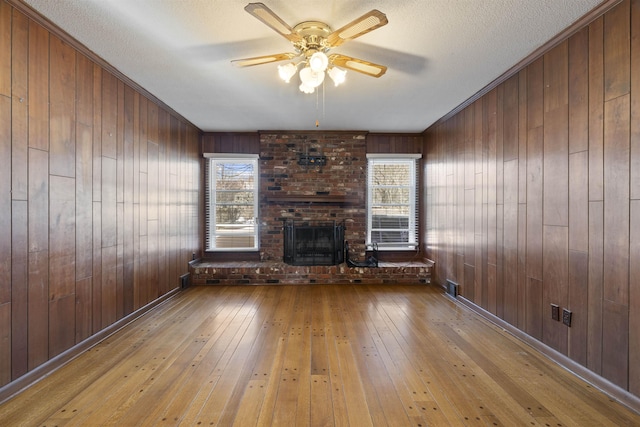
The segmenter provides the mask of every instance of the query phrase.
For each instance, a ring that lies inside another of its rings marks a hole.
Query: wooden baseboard
[[[113,334],[128,324],[142,316],[154,308],[165,302],[182,290],[180,288],[176,288],[146,305],[86,339],[15,380],[0,388],[0,404],[4,403],[20,392],[41,380]]]
[[[448,297],[452,300],[469,309],[517,338],[530,346],[551,360],[609,396],[627,407],[631,410],[640,414],[640,397],[634,395],[597,374],[552,348],[534,338],[467,299],[461,296],[457,298]]]

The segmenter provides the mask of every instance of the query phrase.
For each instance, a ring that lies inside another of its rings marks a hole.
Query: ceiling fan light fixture
[[[322,52],[315,52],[309,59],[308,63],[312,71],[317,72],[324,72],[328,65],[329,61],[327,55]]]
[[[289,63],[285,65],[279,65],[278,68],[278,72],[281,79],[287,83],[289,83],[291,78],[296,74],[297,68],[295,64],[293,63]]]
[[[303,21],[292,28],[274,12],[262,3],[249,3],[244,9],[250,14],[291,42],[295,52],[282,53],[278,54],[233,60],[231,64],[241,67],[246,67],[280,61],[294,61],[285,65],[278,66],[278,73],[281,79],[287,83],[299,71],[301,83],[299,87],[300,91],[309,94],[315,92],[315,88],[323,84],[326,72],[336,87],[345,82],[346,69],[374,77],[379,77],[386,73],[387,67],[355,58],[335,53],[327,55],[330,50],[337,47],[350,40],[357,38],[387,24],[386,15],[375,9],[368,12],[335,31],[325,23],[317,21]]]
[[[300,91],[304,93],[309,94],[313,93],[315,89],[312,87],[305,85],[304,81],[303,83],[301,83],[299,87]]]
[[[346,75],[347,71],[336,67],[333,67],[329,69],[328,74],[334,83],[336,87],[345,82],[346,78]]]
[[[324,81],[325,73],[322,71],[318,72],[314,72],[310,67],[305,67],[300,71],[299,75],[302,82],[305,86],[313,88],[318,87]]]

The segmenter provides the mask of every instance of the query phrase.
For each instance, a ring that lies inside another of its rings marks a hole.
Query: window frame
[[[205,252],[255,252],[259,251],[259,191],[260,187],[259,176],[259,155],[255,154],[204,153],[206,163],[205,168]],[[238,233],[237,236],[249,236],[253,237],[254,246],[250,247],[215,247],[216,238],[219,234],[216,233],[216,199],[215,176],[216,165],[222,163],[236,163],[240,164],[249,163],[253,165],[253,201],[254,223],[253,233]]]
[[[375,189],[381,187],[373,184],[373,165],[377,163],[380,164],[406,164],[410,165],[410,171],[411,183],[406,186],[398,186],[409,190],[409,208],[407,232],[408,237],[406,242],[397,242],[383,243],[375,242],[379,250],[388,251],[414,251],[419,249],[419,211],[418,207],[419,197],[419,161],[423,155],[419,154],[399,154],[369,153],[367,156],[367,209],[366,240],[365,244],[368,249],[372,249],[374,245],[372,241],[372,233],[379,229],[373,228],[373,211],[376,206],[383,206],[378,204],[374,205],[373,198]]]

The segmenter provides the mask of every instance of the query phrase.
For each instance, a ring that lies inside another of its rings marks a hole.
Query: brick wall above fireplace
[[[266,261],[283,260],[283,223],[288,220],[309,221],[345,222],[345,240],[349,241],[352,250],[357,256],[364,257],[365,250],[364,243],[366,228],[366,133],[350,132],[318,133],[261,133],[260,138],[260,190],[261,260]],[[324,158],[323,162],[312,163],[305,161],[310,158]]]

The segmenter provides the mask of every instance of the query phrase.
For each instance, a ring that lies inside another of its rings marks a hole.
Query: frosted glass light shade
[[[323,71],[317,72],[312,71],[311,67],[304,67],[300,72],[300,78],[303,84],[309,87],[314,88],[320,85],[324,80],[325,74]]]
[[[306,86],[305,83],[301,83],[299,87],[300,91],[304,93],[309,94],[313,93],[315,91],[314,87]]]
[[[343,70],[336,67],[333,67],[327,72],[334,83],[335,86],[338,86],[343,83],[346,79],[346,70]]]
[[[292,63],[289,63],[285,65],[279,65],[278,68],[278,72],[281,79],[287,83],[289,83],[290,79],[294,76],[297,70],[296,66]]]
[[[328,57],[322,52],[315,52],[309,59],[309,66],[313,72],[324,72],[328,65]]]

